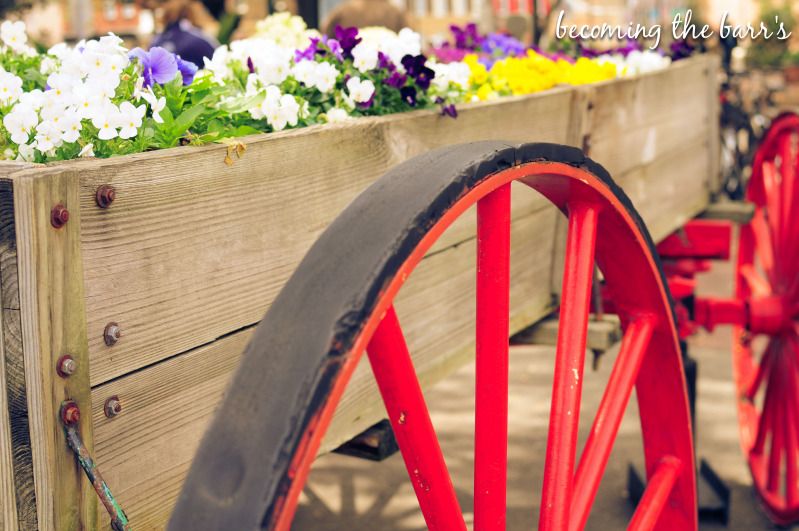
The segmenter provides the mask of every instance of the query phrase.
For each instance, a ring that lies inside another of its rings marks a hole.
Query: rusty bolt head
[[[102,185],[97,188],[95,198],[98,207],[103,208],[103,209],[108,208],[115,199],[116,194],[115,190],[112,186],[108,185]]]
[[[118,415],[122,410],[121,402],[119,400],[118,396],[115,395],[107,399],[104,405],[104,412],[106,417],[112,418]]]
[[[57,373],[62,377],[67,377],[75,373],[77,369],[77,363],[72,356],[68,355],[64,355],[58,360],[57,365]]]
[[[60,413],[62,422],[69,427],[78,423],[80,419],[80,411],[78,405],[74,401],[70,400],[62,403]]]
[[[69,212],[62,204],[58,204],[52,208],[51,213],[51,223],[54,228],[61,228],[68,222],[69,218]]]
[[[111,322],[106,325],[103,336],[105,342],[107,346],[112,346],[118,342],[122,335],[121,330],[118,324],[114,322]]]

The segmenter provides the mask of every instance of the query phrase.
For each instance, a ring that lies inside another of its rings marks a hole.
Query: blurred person
[[[205,57],[211,58],[214,51],[220,44],[214,36],[219,32],[219,18],[224,12],[224,2],[217,0],[209,0],[202,2],[195,0],[169,0],[159,6],[162,11],[163,32],[156,36],[151,43],[151,47],[160,46],[178,55],[183,59],[192,62],[201,67],[203,66]]]
[[[359,27],[382,26],[396,32],[410,25],[409,18],[404,10],[392,4],[387,0],[348,0],[333,9],[328,16],[322,26],[323,32],[330,37],[335,37],[335,26],[350,27]]]

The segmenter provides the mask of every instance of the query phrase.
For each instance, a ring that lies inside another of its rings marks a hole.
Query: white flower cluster
[[[264,90],[264,97],[259,106],[253,108],[249,111],[253,118],[258,119],[265,119],[270,126],[276,131],[284,130],[288,125],[293,127],[297,125],[301,114],[307,113],[307,102],[304,102],[301,106],[296,97],[290,94],[281,94],[280,88],[274,85],[269,85]]]
[[[5,20],[0,25],[0,39],[2,43],[16,53],[24,55],[31,55],[35,54],[35,50],[27,44],[27,36],[25,23],[21,21],[13,21]]]
[[[19,158],[23,160],[33,160],[36,150],[48,155],[63,144],[77,142],[85,120],[89,120],[99,131],[98,138],[104,140],[136,137],[146,110],[144,105],[136,106],[127,101],[118,106],[111,101],[121,81],[121,74],[129,63],[127,52],[118,36],[110,35],[97,40],[81,41],[73,49],[62,43],[49,50],[47,68],[52,70],[47,78],[47,90],[36,89],[23,94],[21,79],[7,72],[0,72],[0,97],[6,105],[14,104],[9,113],[3,117],[3,124],[18,148]],[[84,151],[85,156],[91,154],[90,143]]]
[[[314,87],[323,93],[328,93],[334,89],[337,78],[340,73],[334,65],[326,62],[322,62],[318,63],[310,60],[305,60],[297,63],[292,67],[292,73],[296,80],[304,84],[308,87]]]
[[[362,40],[352,51],[354,66],[360,71],[364,73],[377,67],[378,63],[378,52],[383,52],[400,70],[404,70],[400,62],[405,55],[415,56],[421,54],[421,36],[409,28],[405,28],[396,33],[385,28],[371,27],[360,29],[358,35]]]
[[[311,37],[320,37],[320,34],[314,30],[308,30],[305,22],[301,17],[292,15],[288,12],[280,12],[269,16],[256,24],[256,37],[260,37],[271,41],[278,45],[292,50],[303,48],[307,45]]]
[[[442,63],[432,61],[427,64],[435,73],[432,83],[439,91],[446,91],[450,88],[450,84],[454,84],[458,89],[467,90],[470,86],[471,69],[467,64],[462,62]]]
[[[600,64],[607,63],[612,63],[616,65],[619,76],[626,77],[661,70],[667,68],[671,63],[671,58],[651,50],[638,51],[636,50],[629,53],[627,57],[617,54],[605,56],[601,56],[598,60]]]

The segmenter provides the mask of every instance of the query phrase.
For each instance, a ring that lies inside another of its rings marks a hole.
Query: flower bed
[[[28,46],[23,23],[6,21],[2,24],[0,58],[0,156],[7,160],[47,162],[85,157],[109,157],[188,144],[199,145],[251,134],[346,120],[359,116],[382,115],[438,106],[443,115],[457,117],[456,104],[536,92],[562,85],[584,85],[669,65],[667,58],[642,52],[625,57],[618,55],[573,59],[536,52],[505,36],[478,36],[472,26],[456,32],[457,61],[439,59],[430,61],[422,52],[421,36],[406,28],[397,34],[382,28],[337,28],[334,40],[307,30],[301,20],[283,13],[260,22],[258,35],[220,47],[202,69],[161,48],[127,50],[114,34],[79,43],[73,48],[62,43],[41,54]]]

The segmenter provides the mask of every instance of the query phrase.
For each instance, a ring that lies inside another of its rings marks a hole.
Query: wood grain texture
[[[6,408],[1,414],[6,414],[9,422],[11,449],[12,473],[15,486],[14,512],[18,520],[12,524],[5,524],[12,528],[16,526],[24,530],[37,530],[35,491],[29,429],[24,360],[22,344],[17,275],[16,236],[14,217],[13,183],[7,176],[12,172],[8,169],[5,178],[0,179],[0,346],[3,352],[0,361],[6,382],[0,389]]]
[[[441,145],[487,138],[565,142],[571,93],[564,90],[544,95],[464,108],[456,122],[429,111],[358,121],[343,126],[321,127],[247,139],[247,153],[230,167],[224,164],[225,149],[217,146],[176,150],[115,159],[64,164],[65,171],[81,177],[82,234],[92,386],[197,346],[257,321],[317,236],[354,197],[396,163]],[[117,189],[117,199],[107,211],[94,205],[95,188],[107,182]],[[124,336],[113,348],[105,345],[101,335],[108,322],[119,322]]]
[[[9,412],[5,390],[7,385],[5,373],[5,354],[2,325],[0,321],[0,529],[8,531],[15,531],[18,527],[17,523],[16,492],[14,478],[13,460],[12,456],[13,452]],[[0,284],[0,296],[3,288]],[[2,311],[0,311],[0,320],[2,320]]]
[[[104,468],[106,478],[128,513],[135,529],[161,529],[166,521],[202,433],[252,331],[247,329],[140,371],[94,388],[92,395],[97,458]],[[426,256],[401,291],[396,304],[422,385],[427,388],[473,357],[474,325],[475,240],[473,236],[467,241]],[[556,211],[550,207],[515,220],[513,227],[511,327],[515,332],[551,311],[547,276]],[[365,356],[361,361],[341,402],[323,444],[322,451],[329,451],[386,415]],[[117,395],[124,409],[118,417],[109,420],[102,414],[102,404],[108,397]],[[538,195],[521,185],[513,193]],[[430,305],[432,295],[440,302]]]
[[[97,497],[77,464],[75,457],[67,447],[58,416],[61,401],[72,398],[86,414],[91,411],[82,268],[80,252],[78,181],[54,169],[32,169],[14,174],[14,202],[17,251],[21,330],[35,488],[38,526],[40,530],[66,531],[98,528],[96,517]],[[54,370],[59,356],[69,353],[77,360],[77,371],[68,378],[59,378]],[[50,222],[52,206],[61,204],[71,211],[70,222],[60,229],[54,229]],[[80,432],[86,446],[92,449],[92,422],[82,421]]]

